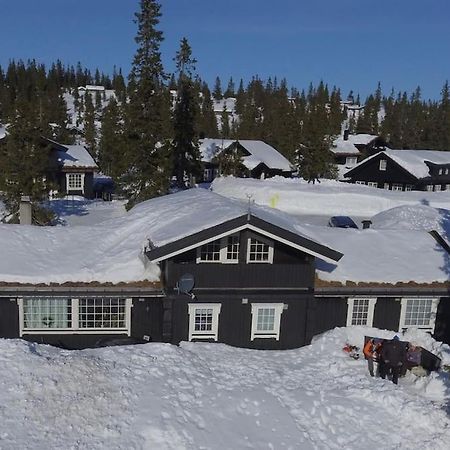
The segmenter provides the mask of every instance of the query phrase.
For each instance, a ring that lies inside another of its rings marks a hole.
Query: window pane
[[[195,310],[195,314],[194,329],[196,331],[212,331],[213,315],[213,308],[200,308]]]
[[[274,331],[275,325],[275,308],[259,308],[257,314],[257,322],[256,331]]]
[[[227,241],[227,248],[226,259],[228,260],[232,260],[237,261],[239,257],[239,236],[235,235],[236,236],[228,236]]]
[[[71,328],[71,299],[63,298],[28,298],[23,300],[24,314],[24,329],[58,328]]]
[[[353,305],[351,325],[367,325],[368,323],[369,301],[369,299],[353,299]]]
[[[211,242],[202,246],[200,252],[200,260],[203,261],[219,261],[220,259],[220,240],[216,240],[216,241]]]
[[[249,257],[249,261],[265,262],[269,260],[269,250],[270,248],[268,244],[262,242],[257,240],[258,239],[250,238]]]
[[[408,299],[406,305],[405,322],[405,326],[428,326],[430,325],[432,305],[432,299]]]
[[[79,328],[126,328],[126,300],[117,298],[83,298],[79,300]]]

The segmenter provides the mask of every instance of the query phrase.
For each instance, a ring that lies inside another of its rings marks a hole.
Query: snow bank
[[[113,449],[252,449],[340,449],[394,449],[447,450],[450,437],[450,421],[445,408],[449,400],[449,374],[437,373],[421,379],[409,374],[396,386],[389,381],[370,377],[364,359],[353,360],[341,350],[346,342],[362,346],[364,334],[370,334],[390,338],[393,332],[360,327],[335,329],[317,338],[311,346],[291,351],[258,351],[204,343],[184,343],[179,347],[163,344],[150,344],[79,351],[67,351],[21,341],[0,340],[0,403],[3,407],[0,425],[0,444],[1,448],[42,449],[66,448]],[[432,348],[448,359],[449,347],[432,340]],[[431,338],[417,332],[416,342],[426,346]]]
[[[434,192],[399,192],[383,190],[361,185],[349,184],[331,180],[321,180],[321,183],[311,184],[299,179],[287,179],[280,177],[276,177],[266,180],[242,179],[230,177],[215,178],[211,188],[215,192],[228,197],[246,200],[249,194],[257,204],[273,207],[292,214],[327,215],[353,215],[370,217],[382,211],[403,205],[426,205],[438,208],[450,209],[450,191]]]

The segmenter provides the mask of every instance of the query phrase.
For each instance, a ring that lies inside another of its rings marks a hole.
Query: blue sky
[[[216,76],[220,76],[225,86],[230,76],[247,81],[255,74],[266,80],[268,76],[286,77],[289,84],[306,89],[311,81],[316,84],[322,79],[330,85],[338,85],[346,95],[351,88],[365,96],[376,89],[377,82],[381,81],[384,93],[388,93],[392,88],[411,91],[420,84],[424,97],[438,98],[443,83],[450,78],[450,0],[171,0],[161,0],[163,16],[160,25],[166,39],[161,48],[167,72],[173,69],[172,59],[183,36],[188,37],[198,62],[198,73],[212,85]],[[74,64],[78,61],[92,69],[97,67],[110,74],[114,65],[128,72],[135,49],[134,39],[136,27],[132,20],[140,2],[136,0],[0,0],[0,64],[4,67],[10,59],[34,59],[48,64],[59,58],[66,64]]]

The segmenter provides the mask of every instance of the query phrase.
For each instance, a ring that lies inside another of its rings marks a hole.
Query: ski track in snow
[[[345,327],[326,334],[307,347],[289,351],[258,351],[235,348],[220,344],[184,343],[179,347],[166,344],[151,344],[78,351],[70,351],[19,341],[0,340],[0,362],[3,369],[0,379],[0,446],[1,450],[24,449],[273,449],[447,449],[450,436],[450,420],[446,411],[450,384],[447,375],[441,373],[422,379],[409,374],[396,386],[387,380],[373,379],[367,373],[365,360],[352,360],[341,349],[347,337]]]

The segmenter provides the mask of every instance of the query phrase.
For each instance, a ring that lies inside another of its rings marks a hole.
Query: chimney
[[[31,225],[32,223],[32,210],[31,201],[29,196],[22,196],[21,198],[19,210],[19,214],[20,224],[23,225]]]
[[[344,130],[344,134],[343,137],[344,141],[348,141],[349,137],[349,129],[345,129],[347,130]]]
[[[372,223],[372,221],[370,220],[362,220],[363,229],[369,229]]]

